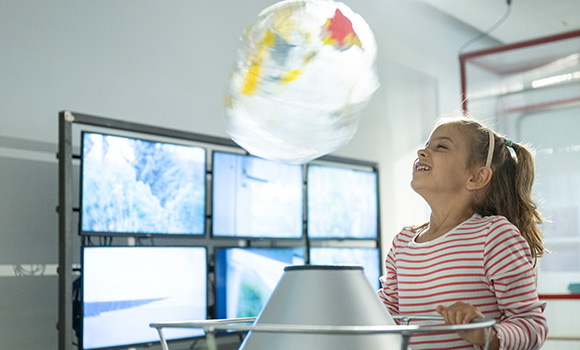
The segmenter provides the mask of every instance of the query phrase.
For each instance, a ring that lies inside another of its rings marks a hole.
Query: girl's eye
[[[437,148],[447,149],[447,147],[443,145],[437,145]]]

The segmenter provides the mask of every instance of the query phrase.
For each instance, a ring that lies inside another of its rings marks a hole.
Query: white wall
[[[66,1],[0,0],[0,223],[0,316],[2,347],[28,350],[56,348],[57,288],[55,268],[57,261],[57,164],[54,156],[57,146],[57,113],[63,109],[217,136],[226,136],[221,118],[223,93],[241,31],[252,22],[259,11],[274,2],[264,0],[242,1],[170,1],[138,0]],[[386,248],[401,225],[427,219],[424,205],[417,197],[405,202],[402,197],[413,196],[408,187],[410,167],[415,151],[424,141],[437,114],[453,112],[459,105],[459,72],[457,49],[478,32],[415,0],[381,1],[374,0],[344,1],[364,17],[373,29],[379,46],[378,69],[382,85],[363,114],[358,133],[350,143],[336,154],[380,163],[381,213],[383,240]],[[485,40],[471,49],[498,43]]]

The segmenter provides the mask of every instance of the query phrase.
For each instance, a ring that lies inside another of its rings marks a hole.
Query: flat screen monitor
[[[202,247],[83,247],[82,258],[82,349],[98,349],[159,342],[159,336],[155,328],[149,327],[150,323],[174,321],[197,320],[205,320],[207,316],[207,284],[206,249]],[[166,328],[163,334],[170,340],[196,337],[204,335],[203,330],[182,328]]]
[[[305,265],[305,248],[222,248],[216,250],[216,306],[218,319],[227,318],[256,317],[264,306],[283,274],[285,266],[298,265]]]
[[[310,255],[309,257],[311,265],[354,265],[363,267],[365,275],[368,279],[372,287],[380,288],[380,284],[379,280],[381,268],[381,264],[379,254],[379,249],[375,248],[354,248],[350,247],[346,248],[322,247],[314,247],[310,249]]]
[[[325,239],[334,238],[377,239],[378,216],[377,173],[346,168],[311,164],[307,171],[307,228],[309,237]]]
[[[215,237],[285,238],[301,238],[303,230],[303,187],[302,166],[276,162],[253,156],[219,152],[213,152],[213,161],[212,232]]]
[[[88,132],[82,132],[81,200],[81,234],[120,234],[143,235],[167,234],[182,235],[204,235],[205,221],[205,149],[201,147],[182,145]]]

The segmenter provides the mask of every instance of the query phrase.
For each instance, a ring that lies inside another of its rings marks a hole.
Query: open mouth
[[[425,164],[419,163],[421,162],[416,162],[415,165],[415,170],[418,171],[430,171],[431,169],[431,167]]]

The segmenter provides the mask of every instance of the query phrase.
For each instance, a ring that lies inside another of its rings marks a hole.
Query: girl
[[[546,304],[538,299],[534,269],[536,259],[543,255],[542,235],[537,225],[543,221],[531,197],[534,174],[533,158],[526,148],[499,135],[471,118],[443,120],[437,124],[425,147],[419,150],[413,169],[412,188],[426,200],[431,210],[430,222],[417,227],[406,227],[395,237],[386,261],[386,275],[381,278],[382,287],[379,291],[379,296],[391,314],[398,315],[441,314],[448,325],[468,323],[477,317],[494,318],[497,322],[492,330],[482,329],[442,334],[417,334],[412,337],[410,345],[413,349],[472,349],[485,344],[487,333],[492,331],[490,349],[540,349],[547,336],[547,322],[542,313]]]

